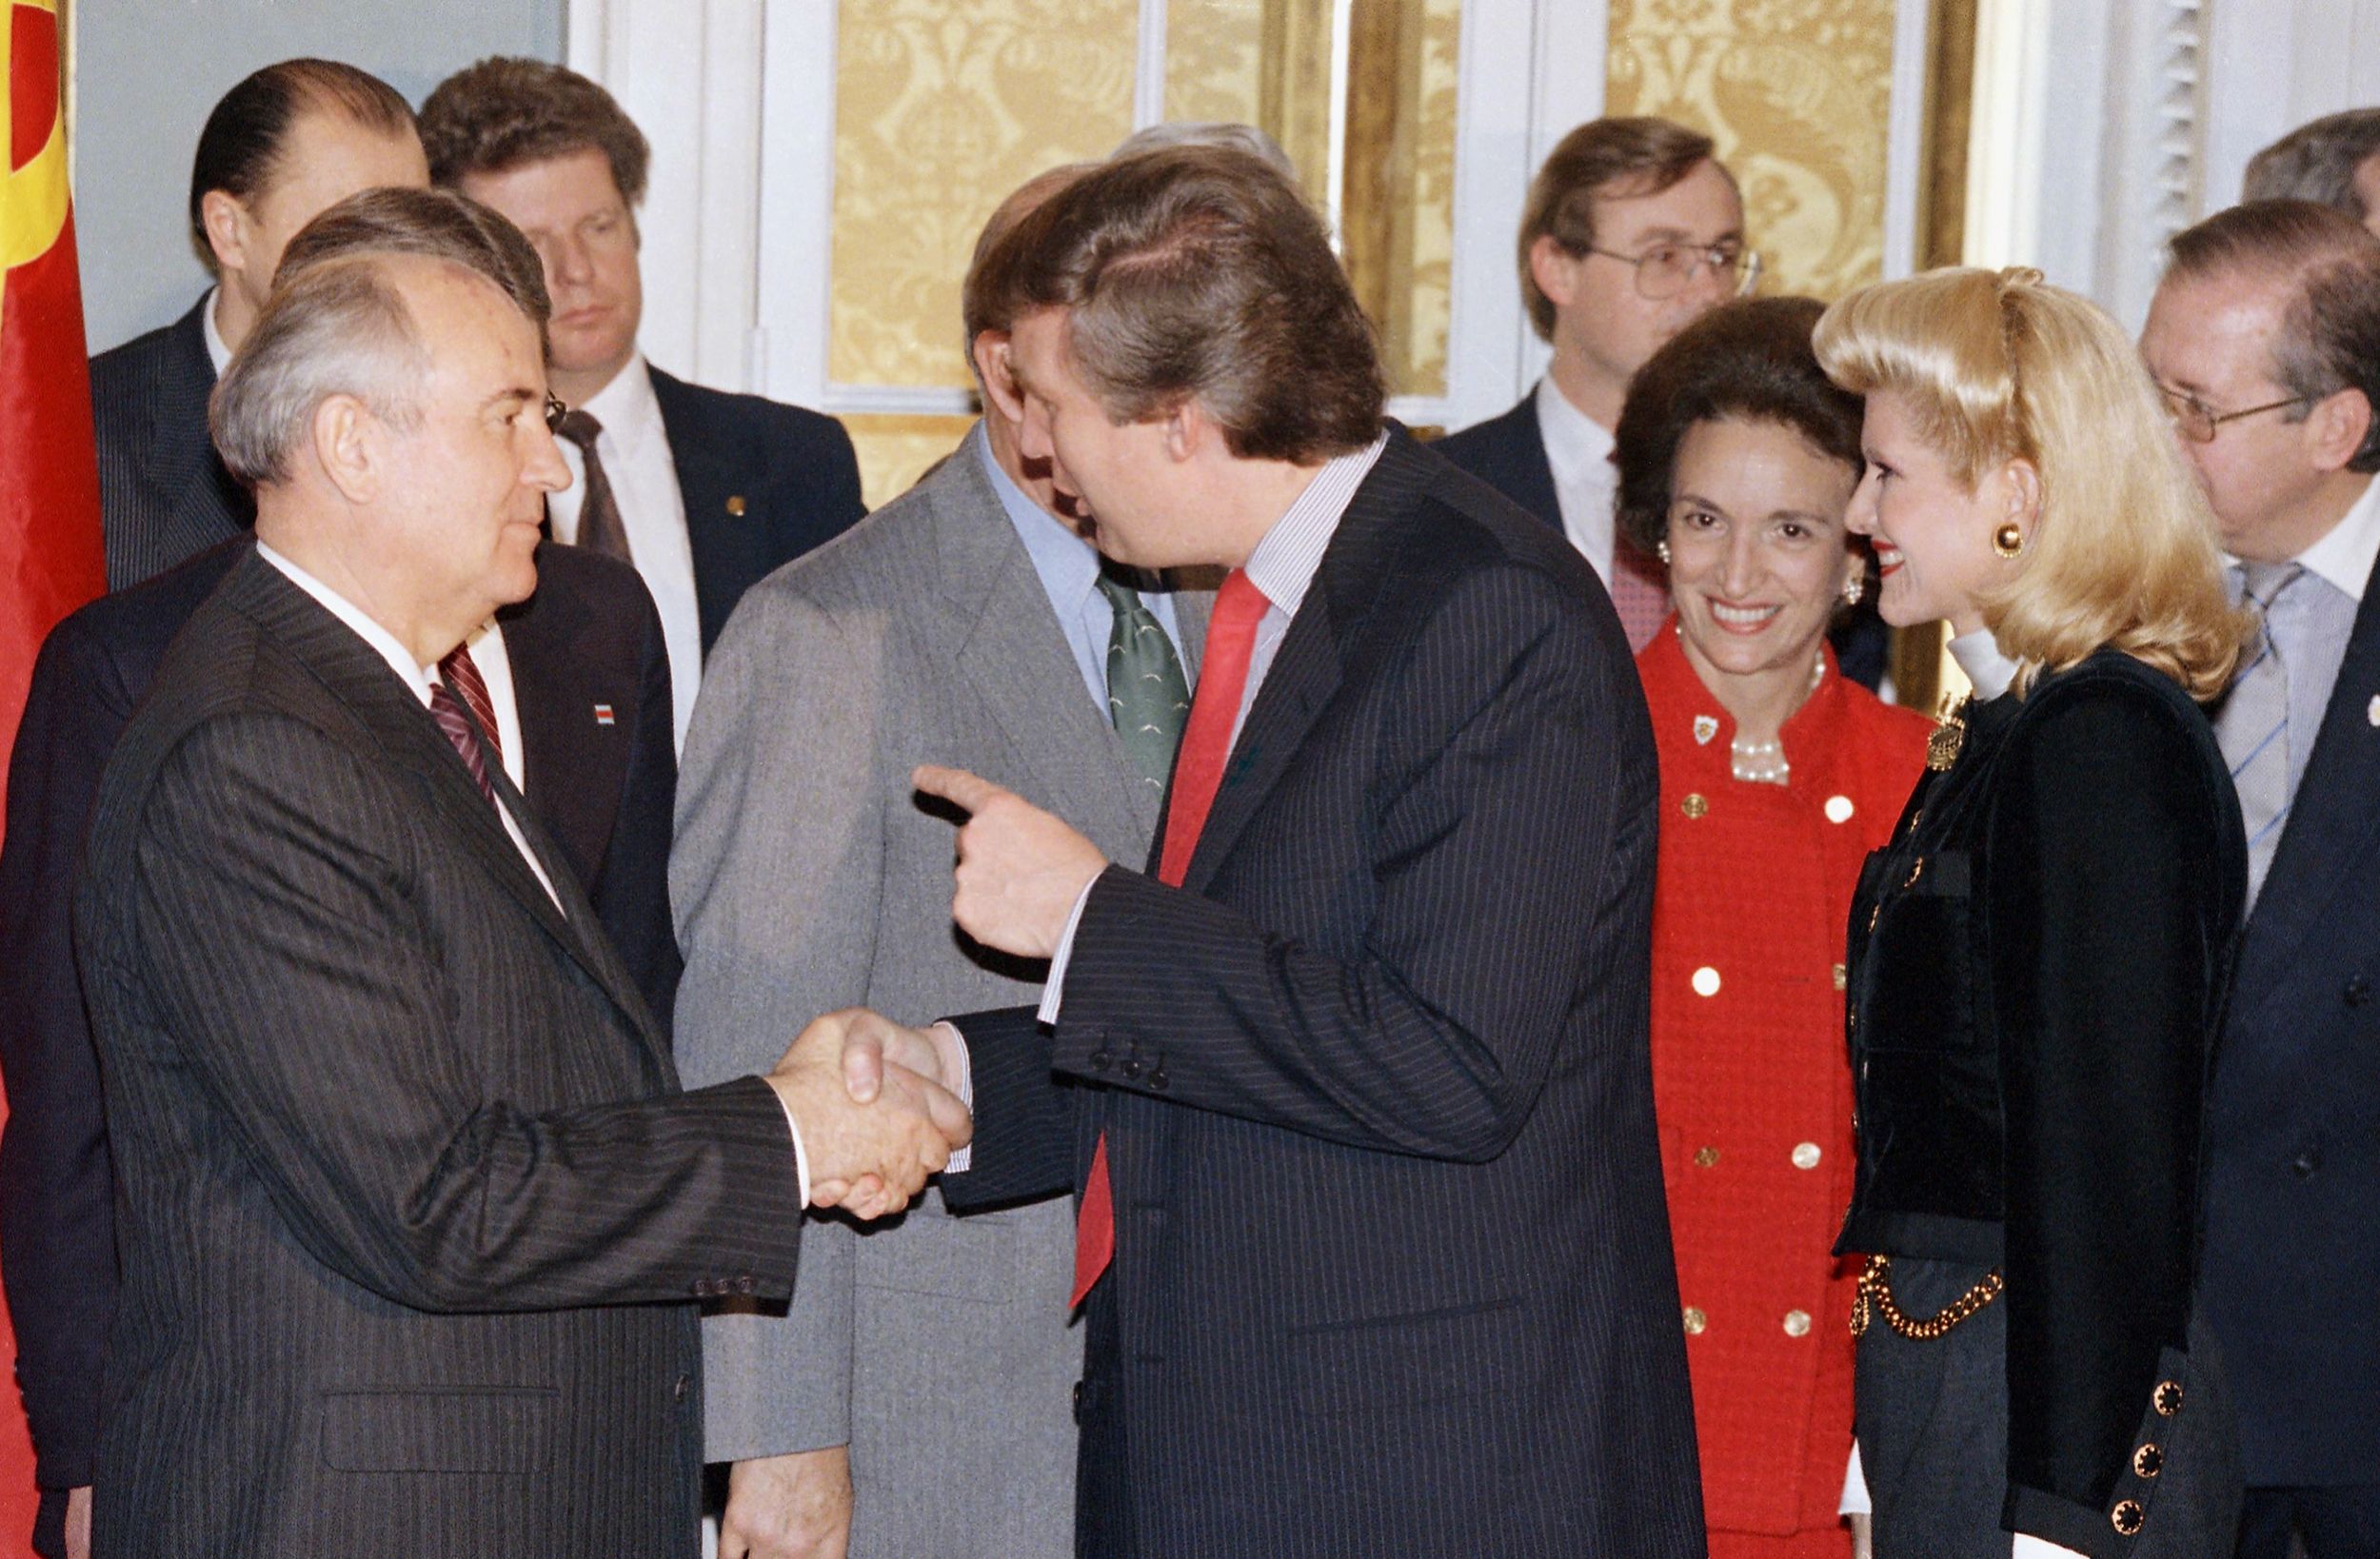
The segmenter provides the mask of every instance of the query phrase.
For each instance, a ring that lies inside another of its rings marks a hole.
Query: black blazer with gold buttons
[[[2236,797],[2207,720],[2175,681],[2129,656],[2104,648],[2072,668],[2041,674],[2030,690],[1972,706],[1956,761],[1920,781],[1892,842],[1866,863],[1850,924],[1850,1034],[1859,1154],[1854,1201],[1837,1249],[1999,1266],[2006,1275],[2011,1494],[2106,1510],[2166,1348],[2184,1350],[2197,1264],[2202,1107],[2246,884],[2245,846]]]

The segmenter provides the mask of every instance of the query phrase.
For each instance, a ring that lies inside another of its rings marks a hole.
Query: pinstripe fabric
[[[154,576],[203,550],[245,533],[253,519],[253,500],[226,472],[208,436],[207,404],[216,377],[205,342],[202,318],[210,291],[172,325],[146,334],[91,359],[90,385],[103,507],[103,530],[109,589],[121,589]]]
[[[94,1544],[108,1554],[691,1554],[699,1447],[698,1351],[690,1299],[698,1293],[788,1293],[800,1223],[783,1117],[772,1092],[753,1078],[681,1095],[664,1045],[608,943],[572,931],[597,922],[551,842],[526,829],[564,904],[548,899],[426,711],[369,648],[262,561],[248,556],[191,621],[111,759],[94,815],[77,926],[116,1155],[123,1286],[103,1392]],[[509,809],[528,815],[499,771],[489,776]]]
[[[1621,629],[1567,543],[1399,435],[1356,496],[1246,720],[1180,891],[1118,869],[1096,884],[1081,921],[1054,1036],[1014,1013],[968,1020],[981,1123],[975,1171],[945,1180],[954,1203],[1014,1193],[1060,1166],[1079,1179],[1103,1130],[1118,1209],[1115,1266],[1089,1301],[1079,1551],[1101,1555],[1685,1556],[1703,1552],[1691,1415],[1650,1097],[1646,987],[1656,797],[1652,737]],[[1049,1088],[1050,1067],[1091,1089]]]

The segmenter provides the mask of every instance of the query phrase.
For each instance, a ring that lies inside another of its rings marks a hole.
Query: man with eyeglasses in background
[[[1741,195],[1709,137],[1660,117],[1602,118],[1577,127],[1556,147],[1532,183],[1517,238],[1519,279],[1533,326],[1554,351],[1544,379],[1510,411],[1439,442],[1438,451],[1568,535],[1608,588],[1634,649],[1641,649],[1667,617],[1671,602],[1662,565],[1617,537],[1613,521],[1613,432],[1634,373],[1672,336],[1717,305],[1751,289],[1760,270],[1759,256],[1745,247]]]
[[[2230,208],[2176,236],[2141,340],[2142,356],[2172,409],[2179,444],[2213,508],[2237,596],[2257,617],[2257,632],[2214,715],[2249,835],[2251,897],[2210,1098],[2202,1301],[2215,1329],[2238,1417],[2247,1498],[2241,1523],[2241,1559],[2327,1559],[2380,1553],[2380,1329],[2370,1318],[2380,1277],[2380,1008],[2372,999],[2380,945],[2380,593],[2370,589],[2380,533],[2380,242],[2338,209],[2278,199]]]

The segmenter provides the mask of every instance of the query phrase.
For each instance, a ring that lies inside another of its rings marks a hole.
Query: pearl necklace
[[[1790,765],[1784,754],[1780,738],[1749,742],[1739,734],[1731,740],[1731,764],[1734,778],[1739,781],[1783,785],[1790,781]],[[1805,693],[1805,701],[1823,680],[1825,661],[1822,650],[1815,662],[1809,689]]]

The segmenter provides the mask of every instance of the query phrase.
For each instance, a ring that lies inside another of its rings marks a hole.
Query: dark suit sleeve
[[[2229,911],[2218,900],[2239,869],[2223,870],[2200,760],[2167,711],[2136,696],[2079,690],[2042,715],[2029,741],[2011,753],[1987,832],[1987,899],[2005,1115],[2009,1519],[2013,1529],[2088,1552],[2116,1544],[2105,1514],[2154,1383],[2160,1347],[2181,1345],[2190,1306],[2201,1092]]]
[[[677,779],[671,678],[661,623],[648,593],[640,587],[633,593],[640,615],[639,688],[634,740],[606,854],[589,898],[656,1021],[668,1033],[682,963],[672,926],[667,880]]]
[[[955,1020],[968,1046],[976,1132],[969,1170],[942,1177],[940,1183],[947,1205],[959,1213],[1075,1190],[1070,1088],[1053,1079],[1050,1037],[1029,1007],[974,1014]]]
[[[0,1070],[5,1072],[10,1116],[0,1138],[0,1265],[16,1342],[17,1374],[37,1453],[37,1480],[49,1490],[90,1483],[103,1350],[117,1292],[110,1171],[97,1063],[72,954],[72,888],[85,831],[106,760],[129,714],[129,701],[105,654],[69,626],[52,634],[38,659],[10,762],[5,848],[0,848]]]
[[[1479,1163],[1499,1154],[1530,1114],[1578,997],[1582,951],[1624,945],[1626,937],[1597,937],[1592,918],[1622,857],[1615,848],[1623,805],[1651,806],[1651,775],[1621,760],[1643,720],[1632,664],[1597,638],[1583,603],[1547,574],[1501,565],[1461,579],[1405,647],[1399,712],[1386,734],[1370,816],[1343,820],[1369,845],[1369,884],[1336,879],[1292,884],[1283,891],[1372,897],[1368,929],[1355,957],[1331,956],[1253,922],[1238,909],[1112,866],[1092,888],[1064,978],[1054,1060],[1058,1072],[1371,1150]],[[1140,1065],[1101,1064],[1136,1050]]]
[[[354,752],[310,726],[268,715],[211,719],[186,737],[159,771],[139,822],[129,892],[135,925],[159,930],[126,952],[200,1098],[219,1115],[293,1233],[324,1264],[391,1300],[426,1311],[500,1311],[689,1298],[698,1280],[722,1272],[751,1274],[764,1299],[790,1293],[801,1211],[786,1118],[767,1083],[750,1076],[702,1091],[532,1115],[511,1106],[483,1075],[477,1023],[535,1024],[538,1011],[460,1012],[440,966],[441,931],[425,924],[411,898],[420,805]],[[95,938],[84,951],[91,978],[117,975],[88,960],[119,955]],[[525,943],[520,957],[548,970],[550,955]]]

